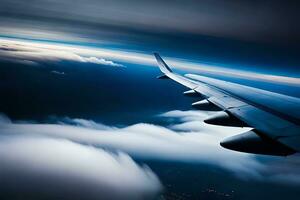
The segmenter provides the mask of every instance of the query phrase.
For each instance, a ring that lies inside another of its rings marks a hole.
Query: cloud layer
[[[1,164],[0,171],[0,199],[17,199],[21,197],[24,199],[59,199],[62,197],[65,199],[96,199],[111,200],[126,199],[130,200],[149,199],[154,199],[162,192],[162,185],[157,177],[147,166],[141,167],[132,160],[127,154],[117,151],[111,153],[102,149],[91,146],[73,142],[62,137],[58,138],[46,136],[38,133],[34,134],[21,134],[31,130],[19,130],[20,134],[15,131],[10,131],[13,126],[6,116],[1,115],[0,153]],[[42,126],[41,129],[48,129]],[[36,126],[32,124],[27,126]]]
[[[95,48],[91,47],[86,47],[78,45],[66,45],[59,43],[36,42],[28,40],[24,40],[0,38],[0,58],[16,62],[32,65],[37,65],[49,61],[67,61],[84,62],[119,67],[125,66],[121,64],[113,61],[117,61],[123,63],[127,63],[151,66],[158,66],[153,56],[145,53],[122,50],[113,50],[99,47]],[[300,87],[300,78],[257,73],[253,72],[248,72],[240,70],[235,70],[214,65],[211,65],[203,63],[198,63],[175,59],[169,58],[165,58],[166,62],[172,67],[180,69],[196,71],[196,72],[211,75],[220,75],[226,77],[232,77],[258,81],[268,82],[278,84],[284,84],[292,86]]]
[[[43,192],[47,194],[47,198],[52,199],[56,199],[63,195],[65,199],[103,199],[152,199],[157,196],[162,188],[158,179],[148,167],[141,168],[127,155],[123,153],[113,154],[100,149],[75,143],[65,140],[36,137],[23,137],[15,136],[10,138],[1,138],[0,153],[1,163],[0,173],[1,179],[0,196],[14,197],[21,196],[24,198],[31,198],[35,195],[44,198]]]
[[[6,42],[2,41],[0,44],[0,58],[6,60],[32,65],[36,65],[47,62],[72,61],[76,62],[91,63],[110,66],[117,67],[123,67],[123,65],[103,58],[99,58],[94,56],[88,56],[80,55],[80,53],[68,50],[69,49],[54,48],[50,48],[46,46],[36,45],[30,45],[25,43],[11,42]]]
[[[91,145],[102,148],[115,149],[125,152],[136,158],[145,159],[153,159],[170,161],[193,162],[212,164],[231,171],[235,173],[243,172],[245,174],[256,174],[258,169],[262,167],[260,163],[253,159],[253,155],[236,152],[227,150],[220,147],[219,143],[224,137],[240,133],[248,130],[239,128],[227,128],[207,125],[202,121],[210,114],[194,111],[173,111],[160,115],[167,120],[177,118],[180,122],[175,124],[171,123],[170,127],[168,128],[150,124],[141,123],[122,128],[110,127],[93,122],[81,119],[73,119],[65,118],[57,122],[59,124],[9,124],[4,132],[11,135],[16,134],[45,136],[54,138],[67,139],[78,143]],[[222,159],[226,156],[226,160]]]
[[[264,182],[274,182],[282,184],[300,184],[300,172],[298,168],[299,160],[298,155],[286,158],[268,157],[236,152],[224,149],[219,146],[219,142],[226,137],[249,130],[245,128],[235,128],[206,125],[202,120],[212,113],[208,112],[174,110],[157,116],[168,123],[168,127],[142,123],[124,127],[113,127],[97,123],[91,120],[64,118],[51,119],[51,124],[35,124],[28,122],[13,123],[5,116],[1,115],[0,136],[0,158],[2,162],[0,172],[1,180],[5,187],[2,187],[4,196],[12,197],[18,190],[18,194],[31,195],[52,194],[51,198],[55,198],[60,195],[67,195],[71,199],[77,194],[78,198],[93,199],[101,195],[101,199],[151,199],[157,196],[161,191],[162,187],[158,179],[152,171],[146,167],[140,167],[127,155],[145,161],[149,160],[168,161],[203,164],[212,166],[231,173],[240,178]],[[28,187],[25,182],[30,178],[32,184]],[[41,194],[35,192],[41,190]]]

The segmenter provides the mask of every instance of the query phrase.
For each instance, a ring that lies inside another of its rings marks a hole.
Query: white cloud
[[[72,125],[80,127],[82,127],[99,130],[109,130],[116,129],[113,127],[104,125],[104,124],[94,122],[93,120],[89,120],[76,118],[73,119],[68,117],[60,118],[55,118],[52,117],[54,121],[58,123],[58,124],[67,125]]]
[[[111,200],[126,199],[130,200],[139,199],[154,199],[161,191],[162,187],[156,175],[147,167],[140,167],[127,155],[123,153],[113,154],[105,151],[101,149],[76,143],[62,139],[56,139],[45,137],[26,137],[19,135],[10,136],[0,135],[0,157],[1,161],[0,174],[1,179],[0,186],[0,197],[5,197],[10,199],[20,197],[27,199],[60,199],[62,195],[66,199],[104,199]]]
[[[110,66],[117,67],[124,67],[123,65],[103,58],[99,58],[94,56],[88,56],[80,55],[80,52],[71,51],[67,49],[53,48],[48,48],[42,45],[31,45],[27,43],[18,43],[17,41],[11,42],[13,41],[4,41],[0,40],[0,55],[1,59],[5,59],[29,65],[37,65],[41,62],[52,61],[71,61],[80,62],[91,63]]]
[[[209,116],[209,115],[214,112],[205,111],[201,111],[201,112],[193,110],[185,111],[177,110],[173,110],[159,115],[159,116],[171,118],[177,118],[185,122],[190,121],[200,121],[204,119]]]
[[[54,70],[52,71],[51,72],[51,73],[59,75],[65,75],[65,72],[62,72]]]
[[[20,134],[35,135],[67,139],[79,143],[93,145],[98,147],[121,150],[136,158],[186,162],[194,162],[212,164],[230,170],[236,173],[243,171],[247,174],[255,174],[257,169],[261,167],[260,163],[253,159],[253,155],[236,152],[224,149],[218,143],[226,136],[241,133],[245,129],[235,128],[226,128],[207,125],[203,123],[199,117],[201,114],[198,112],[191,112],[173,111],[163,115],[171,117],[172,113],[178,116],[178,114],[188,115],[190,113],[195,113],[198,124],[202,126],[191,131],[185,131],[190,127],[181,127],[193,121],[185,122],[171,126],[170,129],[155,125],[141,123],[123,128],[109,127],[100,125],[100,128],[95,125],[95,122],[88,121],[81,119],[62,121],[72,125],[60,124],[12,124],[6,127],[2,126],[5,130],[0,130],[9,134]]]
[[[219,142],[226,137],[247,131],[250,128],[235,128],[209,125],[202,122],[211,113],[207,112],[191,111],[182,111],[176,110],[158,115],[171,123],[167,128],[150,124],[141,123],[121,128],[106,126],[100,123],[98,127],[96,122],[90,120],[65,118],[58,121],[59,124],[33,124],[29,123],[17,124],[8,124],[0,126],[0,133],[11,136],[15,135],[47,137],[61,139],[66,139],[75,142],[96,147],[120,151],[128,153],[132,157],[141,159],[145,161],[148,159],[153,160],[171,161],[193,163],[200,163],[207,164],[224,169],[233,173],[240,178],[254,179],[258,181],[268,181],[289,184],[300,184],[295,178],[289,182],[290,177],[300,177],[299,164],[299,157],[296,155],[288,158],[268,156],[261,156],[228,150],[220,147]]]
[[[94,57],[81,57],[84,62],[88,62],[98,64],[113,66],[119,67],[123,67],[123,65],[121,64],[116,63],[112,61],[106,60],[102,58],[98,59],[100,58]]]

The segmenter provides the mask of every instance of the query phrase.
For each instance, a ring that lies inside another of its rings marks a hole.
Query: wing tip
[[[161,57],[159,54],[160,53],[155,52],[153,53],[155,57],[158,64],[158,65],[163,73],[173,72],[172,71],[170,68]]]

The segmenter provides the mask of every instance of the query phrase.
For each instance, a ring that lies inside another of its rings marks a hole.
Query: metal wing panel
[[[264,133],[271,138],[275,139],[282,136],[292,136],[296,134],[298,134],[292,131],[289,131],[291,127],[299,128],[298,126],[288,121],[282,119],[276,116],[250,105],[246,105],[246,106],[234,108],[229,109],[228,112],[229,112],[252,127],[253,127],[259,131]]]
[[[198,86],[199,83],[195,81],[193,81],[182,76],[172,73],[166,73],[165,75],[167,76],[173,80],[181,84],[182,85],[186,86],[187,88],[194,89]]]
[[[228,95],[224,95],[224,94],[221,96],[213,96],[209,98],[208,99],[208,100],[221,108],[225,110],[228,110],[232,108],[238,108],[247,105],[246,103],[236,99]]]
[[[294,123],[300,125],[300,99],[298,98],[288,96],[259,89],[251,87],[229,82],[192,74],[188,74],[187,77],[191,78],[200,82],[204,82],[214,87],[221,88],[225,92],[226,92],[232,96],[241,100],[248,103],[279,116],[293,122]]]

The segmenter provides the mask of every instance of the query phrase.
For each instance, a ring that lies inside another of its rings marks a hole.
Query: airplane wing
[[[255,88],[203,76],[190,74],[184,76],[174,73],[170,68],[158,54],[154,53],[156,59],[159,67],[163,75],[158,78],[169,78],[190,89],[183,94],[198,97],[202,99],[192,104],[196,109],[203,110],[213,110],[219,112],[203,121],[209,124],[228,126],[247,127],[253,127],[250,131],[227,138],[219,143],[220,145],[228,149],[250,153],[285,156],[293,154],[300,151],[300,99]]]

